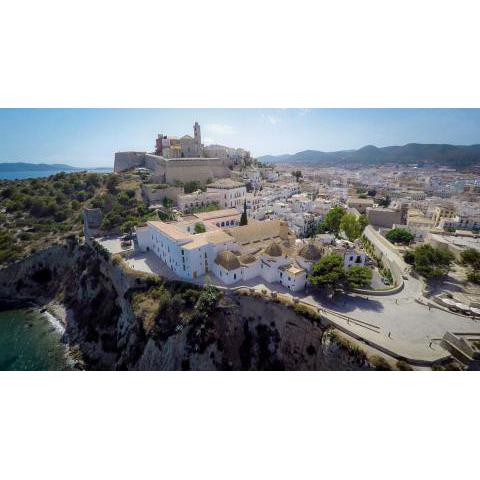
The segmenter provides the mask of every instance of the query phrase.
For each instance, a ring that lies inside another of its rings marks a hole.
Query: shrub
[[[384,371],[391,370],[391,366],[390,365],[385,358],[378,355],[374,355],[369,358],[369,362],[374,368],[375,366],[375,370],[380,370]]]
[[[196,234],[203,233],[207,230],[206,229],[203,223],[199,222],[196,222],[194,226],[194,233]]]
[[[408,363],[403,360],[398,360],[396,364],[397,369],[403,371],[410,371],[414,369],[408,364]]]
[[[407,245],[412,241],[414,237],[407,229],[401,228],[394,228],[388,232],[385,236],[391,243],[399,243]]]
[[[419,247],[413,250],[413,258],[414,260],[413,265],[416,272],[428,279],[444,276],[449,272],[451,263],[452,263],[454,257],[449,251],[439,248],[435,248],[427,244]]]
[[[295,304],[293,308],[294,311],[299,315],[306,318],[311,319],[316,319],[319,317],[318,316],[311,306],[309,307],[305,305],[301,304]]]

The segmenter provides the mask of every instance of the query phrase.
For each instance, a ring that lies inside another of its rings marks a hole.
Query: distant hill
[[[31,163],[17,162],[15,163],[0,163],[0,172],[15,172],[30,171],[28,172],[37,171],[62,170],[69,171],[78,170],[82,170],[82,169],[63,164],[45,164],[41,163],[39,164]]]
[[[460,167],[466,167],[480,162],[480,144],[468,146],[461,146],[445,144],[423,144],[412,143],[402,146],[377,147],[370,144],[357,150],[347,150],[332,152],[325,152],[313,150],[307,150],[291,155],[287,154],[275,156],[269,155],[258,157],[258,161],[270,163],[284,163],[327,166],[353,166],[389,164],[433,164],[441,166]]]

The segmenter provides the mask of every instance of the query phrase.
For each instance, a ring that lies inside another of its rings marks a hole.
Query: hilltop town
[[[201,292],[209,298],[208,317],[220,322],[203,344],[187,335],[195,350],[225,334],[217,304],[239,296],[254,297],[248,308],[262,310],[265,302],[281,303],[296,310],[296,321],[284,312],[275,319],[271,340],[279,333],[285,349],[282,360],[269,360],[269,364],[304,369],[312,348],[310,335],[294,338],[303,354],[301,367],[292,367],[292,333],[285,322],[298,322],[298,315],[338,333],[337,340],[351,358],[370,359],[375,368],[478,368],[480,349],[480,278],[477,271],[480,265],[480,178],[475,166],[461,171],[436,165],[384,165],[372,167],[350,168],[261,163],[244,148],[202,144],[200,124],[194,123],[193,136],[173,137],[162,134],[152,141],[152,152],[116,152],[113,174],[61,173],[45,178],[0,183],[1,206],[0,257],[5,292],[11,284],[12,297],[34,300],[38,288],[47,288],[48,300],[63,298],[66,304],[76,305],[75,335],[85,354],[90,356],[98,326],[85,317],[82,329],[77,324],[92,307],[84,304],[85,289],[66,291],[56,281],[55,273],[68,267],[72,282],[84,281],[89,275],[74,273],[93,252],[100,265],[86,264],[93,271],[111,270],[95,302],[114,291],[129,298],[119,318],[113,312],[119,302],[112,300],[102,308],[109,330],[98,337],[96,367],[112,368],[103,356],[114,340],[120,356],[122,335],[134,335],[139,322],[146,338],[164,339],[198,328],[202,339],[208,324],[205,316],[191,316],[182,308]],[[60,255],[55,266],[44,257],[59,247],[79,250],[72,258]],[[129,319],[130,333],[118,332],[125,317]],[[320,368],[317,351],[309,368]],[[224,369],[232,357],[224,353],[221,364]],[[248,342],[247,332],[240,341],[235,335],[228,341]],[[178,358],[167,361],[171,368],[178,368]],[[120,270],[125,279],[112,286]],[[204,310],[204,299],[191,305]],[[181,298],[174,292],[183,284]]]
[[[477,365],[480,349],[479,304],[480,210],[478,201],[480,178],[474,167],[469,173],[441,166],[387,165],[354,169],[264,164],[256,160],[245,149],[220,146],[206,147],[201,142],[200,126],[196,122],[193,137],[186,135],[178,139],[161,134],[156,140],[154,152],[120,152],[115,154],[115,173],[140,178],[141,196],[150,213],[150,218],[140,223],[123,225],[116,235],[105,231],[105,218],[101,208],[85,209],[85,235],[114,256],[119,256],[129,269],[198,285],[214,285],[222,289],[246,289],[274,297],[285,295],[298,304],[314,309],[343,331],[390,357],[404,360],[420,367],[452,359],[460,365]]]

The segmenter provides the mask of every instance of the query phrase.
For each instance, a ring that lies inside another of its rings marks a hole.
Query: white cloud
[[[209,145],[215,143],[213,138],[209,137],[204,137],[202,140],[205,145]]]
[[[262,113],[262,117],[266,120],[273,125],[277,124],[277,123],[281,122],[281,118],[277,116],[268,114],[269,115],[265,114]]]
[[[221,135],[231,135],[236,133],[236,131],[234,127],[230,125],[222,124],[207,124],[206,126],[206,130],[211,133]]]

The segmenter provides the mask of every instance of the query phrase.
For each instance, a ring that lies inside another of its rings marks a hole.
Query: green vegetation
[[[339,348],[347,352],[349,356],[355,359],[359,364],[363,364],[367,360],[367,356],[365,352],[357,345],[348,340],[342,335],[338,333],[335,330],[331,329],[327,331],[327,335],[331,342],[335,343]]]
[[[322,257],[312,268],[312,273],[307,277],[311,284],[331,289],[341,288],[341,286],[345,280],[345,275],[343,258],[337,254],[330,254]]]
[[[295,304],[293,308],[295,312],[296,313],[301,316],[312,320],[317,320],[320,318],[314,307],[309,306],[298,303],[296,304]]]
[[[369,358],[369,360],[370,364],[376,369],[374,370],[388,371],[392,369],[390,365],[385,358],[378,355],[374,355]]]
[[[221,209],[217,201],[212,203],[204,206],[193,207],[188,209],[185,209],[185,212],[190,214],[208,212],[217,210]]]
[[[166,197],[164,197],[162,201],[162,204],[165,208],[170,209],[174,206],[174,202],[170,199]]]
[[[467,267],[467,276],[468,280],[474,283],[480,284],[480,251],[472,248],[469,248],[461,253],[461,263]]]
[[[189,181],[191,182],[186,182],[184,185],[184,193],[189,194],[194,192],[198,190],[202,190],[202,184],[198,181]]]
[[[410,244],[414,237],[407,229],[401,228],[394,228],[389,231],[385,236],[387,240],[388,240],[392,243],[400,243],[406,245]]]
[[[360,237],[366,225],[368,225],[368,221],[367,217],[363,215],[358,218],[352,213],[347,213],[342,216],[340,223],[340,230],[344,232],[347,237],[349,241],[353,241]]]
[[[203,223],[199,222],[196,222],[194,226],[194,233],[196,234],[203,233],[207,230],[206,229]]]
[[[308,277],[308,281],[313,285],[331,290],[335,290],[353,288],[361,288],[370,285],[372,277],[372,273],[368,267],[360,266],[355,266],[348,269],[344,269],[344,262],[342,257],[336,253],[332,253],[321,258],[312,268],[312,272]]]
[[[42,248],[72,234],[82,234],[82,206],[90,206],[93,198],[101,189],[106,190],[105,175],[93,173],[78,172],[69,174],[61,173],[45,178],[40,178],[10,181],[6,180],[0,181],[0,239],[0,263],[17,260],[37,249]]]
[[[386,196],[381,198],[377,199],[377,204],[381,207],[387,208],[390,205],[391,201],[390,197],[387,194]]]
[[[170,336],[188,326],[192,326],[191,341],[201,342],[204,347],[208,339],[205,335],[210,333],[211,326],[210,319],[215,310],[222,295],[218,289],[212,286],[207,286],[202,289],[182,282],[158,283],[145,291],[134,293],[132,303],[135,316],[141,320],[145,334],[155,339],[164,340]]]
[[[248,224],[248,220],[247,211],[246,201],[244,201],[244,209],[241,216],[240,221],[240,226],[243,226]]]
[[[328,212],[322,222],[320,222],[317,226],[315,234],[321,234],[329,232],[337,237],[342,230],[350,241],[354,241],[362,235],[363,231],[368,224],[368,219],[366,215],[361,215],[357,218],[354,214],[345,212],[346,211],[342,206],[335,206]]]
[[[329,210],[329,211],[326,215],[323,222],[325,230],[330,232],[338,236],[340,229],[340,224],[342,219],[346,212],[344,208],[340,206],[336,206]]]
[[[432,247],[431,245],[423,245],[405,253],[404,259],[407,263],[412,264],[415,271],[419,274],[428,279],[438,278],[447,275],[454,257],[451,253],[446,250]]]
[[[368,267],[362,266],[353,266],[346,270],[346,282],[349,288],[362,288],[370,286],[372,278],[372,271]]]
[[[396,362],[396,366],[398,370],[403,371],[412,371],[413,369],[408,363],[403,360],[399,360]]]
[[[297,171],[292,171],[292,176],[297,180],[295,181],[299,182],[300,178],[304,177],[303,176],[302,172],[299,170],[295,170]]]
[[[0,263],[13,261],[52,244],[71,235],[82,235],[83,217],[83,208],[99,208],[104,216],[102,226],[105,230],[118,229],[126,233],[131,233],[133,226],[158,216],[146,208],[141,200],[139,191],[141,180],[138,175],[99,174],[82,172],[66,173],[62,172],[49,177],[11,181],[7,180],[0,181]]]

